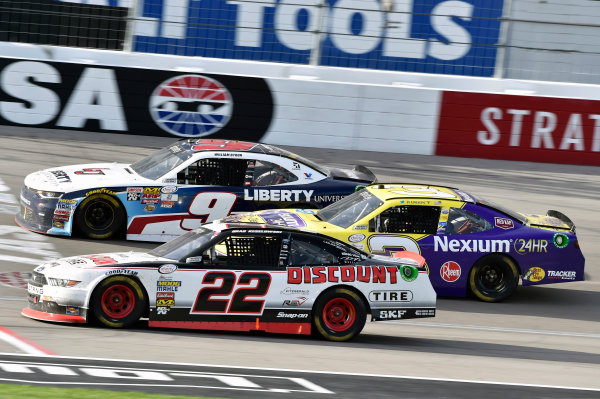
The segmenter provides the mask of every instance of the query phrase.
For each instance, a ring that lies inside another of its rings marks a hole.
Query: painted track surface
[[[498,304],[487,304],[468,299],[438,299],[438,317],[422,322],[400,322],[368,323],[360,337],[349,343],[329,343],[305,337],[147,329],[142,323],[135,329],[124,331],[82,326],[55,325],[26,319],[19,315],[24,302],[25,289],[0,285],[0,325],[59,355],[331,371],[553,385],[600,389],[600,245],[600,216],[598,212],[600,179],[599,168],[590,167],[356,152],[311,149],[298,147],[291,150],[329,165],[363,164],[371,168],[383,182],[424,182],[451,185],[473,191],[509,207],[530,213],[544,213],[548,209],[559,209],[574,220],[586,260],[586,281],[541,287],[519,288],[511,300]],[[153,248],[153,244],[145,243],[64,239],[22,232],[13,223],[14,200],[27,173],[50,166],[111,160],[128,162],[174,140],[169,139],[20,129],[3,127],[0,131],[0,177],[4,184],[0,190],[0,272],[29,272],[44,257]],[[24,353],[21,349],[0,340],[0,352]]]

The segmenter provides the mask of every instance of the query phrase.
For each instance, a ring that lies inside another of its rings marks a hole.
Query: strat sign
[[[458,92],[444,92],[443,96],[436,147],[436,155],[457,156],[543,162],[600,165],[600,101],[542,97],[536,97]]]
[[[185,0],[147,0],[137,7],[138,18],[134,18],[134,51],[197,56],[298,63],[308,63],[317,42],[321,44],[319,65],[487,76],[493,75],[503,4],[503,0],[385,0],[263,0],[259,1],[217,0],[190,1]]]

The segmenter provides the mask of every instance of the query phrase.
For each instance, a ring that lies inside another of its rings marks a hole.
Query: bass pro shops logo
[[[205,137],[222,129],[230,120],[233,110],[232,96],[225,86],[213,79],[199,75],[180,75],[167,80],[160,84],[154,91],[150,99],[150,112],[155,122],[164,130],[173,135],[184,137]]]

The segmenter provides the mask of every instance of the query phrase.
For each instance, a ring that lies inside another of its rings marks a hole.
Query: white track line
[[[388,321],[387,323],[402,325],[408,325],[428,327],[436,327],[447,328],[464,329],[488,331],[493,331],[517,333],[522,333],[546,335],[553,335],[579,337],[600,338],[600,334],[570,332],[558,331],[542,330],[524,329],[500,327],[465,325],[441,323],[418,322],[398,321]]]
[[[4,341],[13,346],[23,351],[28,354],[32,355],[45,356],[52,356],[56,354],[32,342],[23,337],[20,336],[12,331],[0,326],[0,340]]]
[[[403,375],[370,374],[368,373],[354,373],[297,369],[257,367],[222,365],[195,363],[185,363],[139,360],[104,358],[76,357],[61,356],[54,356],[54,359],[83,360],[98,360],[114,362],[148,364],[155,366],[144,370],[156,370],[156,365],[185,366],[208,367],[218,369],[226,368],[233,369],[271,371],[305,373],[328,375],[336,375],[385,378],[396,379],[403,379],[429,381],[469,383],[469,384],[494,385],[514,386],[582,391],[600,392],[600,388],[536,384],[493,381],[445,378],[426,377]],[[56,362],[56,365],[66,366],[87,367],[90,365],[63,363]],[[8,353],[0,353],[0,355],[17,356],[27,356],[22,354]],[[116,366],[95,366],[101,368],[112,368]],[[137,367],[134,369],[143,369]]]

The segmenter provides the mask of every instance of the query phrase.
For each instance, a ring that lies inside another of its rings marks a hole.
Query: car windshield
[[[214,235],[216,231],[204,228],[198,228],[183,235],[156,248],[149,252],[150,255],[167,258],[177,261],[184,261],[188,255],[210,240]]]
[[[384,203],[367,190],[361,190],[338,201],[324,208],[317,213],[317,218],[343,228],[347,228],[372,212]]]
[[[145,178],[155,180],[172,170],[191,157],[192,153],[186,150],[179,145],[175,144],[160,150],[130,165],[130,166],[136,173]]]

